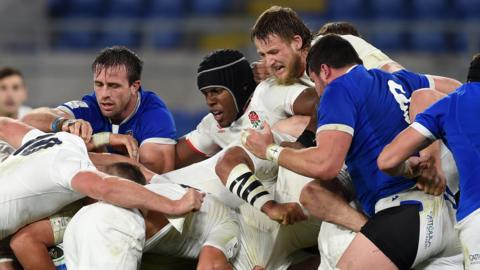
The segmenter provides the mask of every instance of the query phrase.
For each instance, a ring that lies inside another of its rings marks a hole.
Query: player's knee
[[[222,179],[227,177],[233,167],[241,163],[245,163],[247,164],[251,163],[250,159],[244,149],[238,147],[234,147],[227,150],[219,159],[215,167],[216,172]]]
[[[305,185],[302,190],[299,199],[301,204],[308,209],[308,208],[312,206],[312,204],[316,204],[315,199],[319,193],[323,192],[319,189],[318,184],[313,181]]]

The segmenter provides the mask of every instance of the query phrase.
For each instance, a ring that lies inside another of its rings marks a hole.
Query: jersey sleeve
[[[93,108],[95,105],[93,104],[91,99],[87,96],[82,100],[75,100],[64,103],[56,108],[59,109],[76,119],[82,119],[91,123],[94,117],[93,114]],[[94,99],[93,102],[97,102]]]
[[[175,144],[176,134],[176,129],[172,114],[170,112],[167,108],[163,107],[148,111],[142,117],[142,122],[144,123],[142,126],[142,131],[139,137],[139,144],[147,143],[170,144]]]
[[[353,98],[349,92],[339,84],[332,85],[332,84],[326,88],[320,101],[320,105],[317,109],[317,133],[324,130],[336,130],[345,132],[353,136],[354,132],[357,113]]]
[[[73,141],[75,146],[70,146],[67,148],[63,149],[57,153],[54,162],[56,164],[55,168],[52,168],[52,179],[62,186],[67,189],[73,190],[71,183],[72,179],[79,171],[84,170],[97,170],[89,158],[85,147],[82,140],[78,136],[78,140],[74,139],[70,141]],[[65,137],[60,139],[65,140]]]
[[[192,131],[185,135],[186,142],[188,143],[191,148],[200,153],[207,156],[212,156],[220,150],[220,147],[216,144],[211,135],[211,129],[208,123],[208,115],[203,118],[201,122],[197,125],[196,129]]]
[[[289,115],[294,115],[293,107],[296,100],[300,95],[302,92],[308,88],[308,86],[300,84],[296,84],[288,86],[287,85],[287,90],[285,94],[284,101],[284,108],[285,112]]]
[[[429,88],[434,86],[432,81],[428,76],[421,74],[414,73],[407,70],[402,70],[392,73],[397,79],[401,81],[401,83],[404,87],[404,90],[409,92],[410,94],[416,90],[423,88]]]
[[[422,135],[431,140],[434,140],[442,138],[444,134],[443,127],[445,119],[446,114],[448,111],[450,100],[449,95],[433,104],[423,112],[417,115],[414,123],[410,126],[413,128],[422,134]]]

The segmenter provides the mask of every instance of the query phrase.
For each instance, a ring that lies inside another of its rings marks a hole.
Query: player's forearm
[[[152,192],[140,185],[127,180],[121,180],[117,177],[109,176],[104,179],[105,183],[99,192],[99,199],[115,205],[127,208],[141,208],[160,212],[165,214],[172,215],[177,214],[177,201],[171,200],[165,197]]]
[[[51,132],[52,130],[52,124],[55,120],[58,117],[65,116],[60,114],[49,108],[43,107],[44,108],[39,108],[32,111],[26,115],[22,118],[22,121],[29,125],[30,125],[45,132]]]
[[[341,166],[337,168],[329,161],[329,157],[314,147],[296,150],[287,148],[283,149],[279,156],[278,163],[281,166],[289,169],[299,174],[309,177],[321,180],[332,180],[337,176],[341,168]]]

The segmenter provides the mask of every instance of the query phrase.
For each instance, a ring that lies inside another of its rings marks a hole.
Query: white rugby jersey
[[[96,169],[89,159],[85,144],[80,137],[64,132],[52,134],[33,129],[24,136],[21,147],[0,164],[0,240],[12,234],[25,225],[49,216],[68,204],[85,196],[74,191],[71,186],[71,180],[78,171],[85,169]]]
[[[207,156],[211,156],[240,138],[241,131],[251,128],[256,129],[261,129],[263,121],[267,121],[271,126],[280,120],[286,119],[294,114],[293,109],[293,105],[298,96],[306,89],[314,85],[306,75],[300,78],[300,82],[290,85],[279,85],[274,77],[270,78],[263,81],[256,87],[250,103],[245,113],[228,127],[222,129],[217,123],[212,114],[209,114],[202,119],[197,128],[186,135],[186,139],[190,144],[194,148]]]

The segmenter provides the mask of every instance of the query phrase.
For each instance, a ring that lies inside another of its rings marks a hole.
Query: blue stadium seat
[[[186,0],[149,0],[149,2],[147,5],[146,15],[149,17],[175,18],[181,17],[185,14],[186,6]]]
[[[455,52],[466,52],[469,48],[469,38],[467,33],[465,32],[452,32],[454,33],[449,33],[448,38],[449,36],[448,40],[450,41],[450,46],[452,51]],[[473,50],[478,50],[479,48],[478,46],[477,48],[473,48]]]
[[[449,5],[449,0],[413,0],[412,3],[412,10],[414,18],[419,19],[436,19],[441,20],[447,18],[451,18],[453,13]]]
[[[365,16],[365,1],[361,0],[346,0],[342,1],[336,0],[332,0],[327,2],[327,16],[333,20],[343,20],[360,19]]]
[[[88,31],[65,31],[67,32],[62,32],[57,35],[53,42],[53,47],[57,49],[64,50],[74,50],[91,49],[95,47],[95,38],[96,34],[92,32]]]
[[[140,18],[144,15],[145,1],[141,0],[109,0],[107,9],[106,10],[106,16],[111,17],[136,18]]]
[[[455,0],[453,2],[455,6],[458,13],[460,19],[477,19],[479,18],[480,10],[480,0]]]
[[[447,43],[446,36],[443,32],[416,31],[411,33],[411,41],[412,49],[418,51],[424,52],[439,53],[448,51],[448,47]]]
[[[105,10],[105,5],[106,5],[104,0],[65,0],[66,4],[63,16],[61,17],[68,18],[97,18],[101,16]]]
[[[222,14],[226,9],[228,5],[229,1],[225,0],[192,0],[192,9],[194,14],[201,15],[215,15]]]
[[[404,19],[408,18],[408,13],[409,9],[408,2],[403,0],[370,0],[370,5],[371,17],[375,19]],[[420,0],[413,0],[416,1],[422,1]],[[341,2],[343,1],[338,1]]]
[[[181,31],[172,29],[170,30],[163,30],[155,32],[154,32],[152,37],[153,47],[157,49],[173,49],[178,46],[181,42],[182,36]]]
[[[101,48],[110,46],[117,45],[125,46],[129,48],[134,49],[139,47],[141,43],[141,37],[140,33],[133,30],[109,30],[111,31],[106,31],[100,34],[99,38],[97,40],[96,46]]]
[[[405,33],[398,32],[392,31],[388,31],[390,32],[375,33],[371,35],[367,39],[372,44],[376,47],[383,51],[387,52],[401,51],[406,49],[406,37]]]

